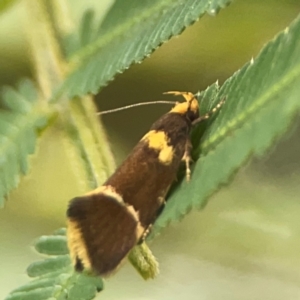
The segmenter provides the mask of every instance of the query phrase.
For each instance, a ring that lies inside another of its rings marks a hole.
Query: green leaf
[[[1,97],[1,104],[4,109],[0,110],[0,141],[1,145],[0,154],[0,206],[3,206],[5,197],[11,190],[17,186],[20,180],[20,176],[28,173],[28,155],[33,154],[36,146],[38,133],[45,127],[50,116],[49,112],[45,110],[44,105],[38,101],[38,97],[37,92],[31,81],[25,80],[19,84],[17,91],[9,87],[2,88]]]
[[[97,293],[103,289],[103,283],[101,278],[89,275],[74,273],[70,260],[69,255],[63,254],[63,250],[66,245],[66,237],[63,235],[64,229],[59,229],[51,236],[44,236],[40,238],[35,246],[42,253],[46,253],[52,255],[54,253],[58,256],[47,258],[43,261],[33,263],[28,267],[27,272],[29,276],[38,278],[16,289],[7,296],[4,300],[37,300],[50,299],[54,300],[73,299],[71,300],[93,299]]]
[[[200,157],[194,167],[191,182],[187,183],[183,180],[179,186],[174,190],[163,213],[154,225],[152,236],[160,232],[162,228],[172,221],[179,220],[193,208],[203,208],[209,196],[213,194],[223,184],[227,183],[232,175],[253,155],[261,155],[274,144],[275,140],[287,131],[300,107],[300,18],[298,18],[283,32],[265,46],[256,59],[250,62],[226,81],[220,90],[214,85],[204,93],[204,106],[207,105],[206,99],[208,95],[215,95],[209,104],[211,107],[217,104],[220,99],[226,97],[226,101],[216,117],[208,121],[207,128],[201,141],[194,146],[197,153],[201,153]],[[199,142],[200,129],[197,137]]]
[[[34,280],[29,283],[14,290],[14,293],[21,292],[27,292],[33,290],[35,290],[41,288],[50,287],[56,285],[57,281],[58,281],[57,277],[49,277],[51,278],[46,278],[38,280]]]
[[[230,0],[217,0],[213,1],[209,0],[189,0],[185,1],[177,0],[160,0],[144,1],[134,0],[129,3],[122,0],[117,0],[107,15],[93,41],[72,55],[69,61],[71,65],[69,74],[65,82],[54,96],[53,101],[57,101],[59,96],[66,91],[67,97],[80,96],[90,92],[95,93],[118,73],[122,72],[133,63],[141,62],[144,58],[148,56],[157,48],[172,37],[179,34],[187,27],[195,22],[201,16],[206,12],[214,14],[222,7],[230,3]],[[90,24],[91,17],[83,19],[83,22]],[[81,28],[85,28],[88,26],[82,25]],[[87,30],[82,29],[82,33]]]
[[[65,36],[62,41],[63,43],[64,51],[67,57],[69,57],[77,51],[82,48],[88,45],[92,40],[96,38],[95,21],[95,14],[94,10],[90,9],[88,9],[83,13],[81,21],[79,25],[78,32],[73,32]]]
[[[55,233],[52,234],[56,235],[60,235],[65,236],[67,232],[66,229],[67,228],[62,227],[64,228],[60,228],[53,232]]]
[[[80,274],[76,279],[76,282],[70,290],[68,295],[69,299],[76,300],[89,299],[93,299],[96,293],[102,290],[103,288],[103,283],[100,277],[94,277],[88,276],[84,274]]]
[[[41,236],[37,241],[35,245],[35,249],[40,253],[42,254],[53,255],[61,255],[68,254],[68,252],[67,241],[66,236],[60,235],[55,235],[51,236]]]
[[[90,9],[86,11],[85,12],[82,19],[80,31],[80,48],[82,48],[88,45],[88,44],[94,40],[94,36],[93,35],[95,32],[95,24],[94,26],[95,18],[95,14],[93,10]]]
[[[4,300],[44,300],[48,299],[59,290],[59,287],[55,286],[50,286],[52,287],[47,287],[33,290],[24,292],[17,292],[10,295]]]
[[[69,255],[63,255],[56,257],[52,257],[48,259],[41,261],[33,263],[28,267],[27,272],[28,276],[33,277],[37,277],[50,273],[57,271],[60,271],[64,269],[69,266],[70,266],[71,263]]]

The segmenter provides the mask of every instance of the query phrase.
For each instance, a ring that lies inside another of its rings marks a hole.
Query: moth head
[[[184,97],[186,101],[181,103],[176,103],[176,105],[172,108],[170,112],[172,112],[180,114],[185,116],[191,123],[195,120],[199,118],[199,106],[198,101],[195,95],[189,92],[167,92],[167,94],[169,94],[180,95]]]

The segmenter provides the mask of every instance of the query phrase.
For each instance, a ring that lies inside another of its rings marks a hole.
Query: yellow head
[[[170,112],[172,113],[176,113],[184,115],[192,122],[197,119],[199,118],[199,107],[198,102],[196,98],[193,93],[188,92],[170,91],[165,93],[165,94],[169,94],[180,95],[184,97],[186,101],[181,103],[176,103],[175,107],[172,108]]]

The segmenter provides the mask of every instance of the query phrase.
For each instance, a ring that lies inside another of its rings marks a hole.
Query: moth
[[[180,103],[176,102],[174,107],[155,122],[134,148],[129,155],[106,182],[101,186],[85,195],[72,199],[67,210],[68,244],[72,261],[77,271],[88,269],[99,275],[104,276],[110,274],[120,263],[134,246],[144,240],[153,224],[165,205],[165,197],[172,183],[176,178],[177,172],[182,161],[186,164],[186,179],[190,180],[190,167],[192,145],[189,134],[192,127],[206,119],[222,105],[223,100],[207,114],[200,116],[198,102],[194,94],[187,92],[170,91],[165,94],[183,95],[185,101]]]

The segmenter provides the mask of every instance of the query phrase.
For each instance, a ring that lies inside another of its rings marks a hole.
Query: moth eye
[[[193,111],[190,110],[187,112],[187,116],[188,120],[192,121],[191,122],[198,118],[198,113],[197,113]]]

